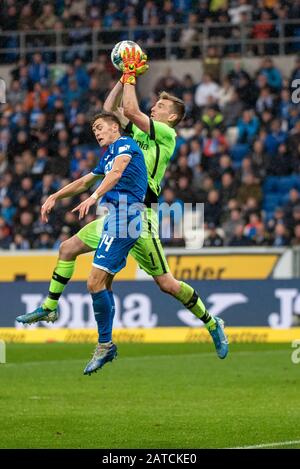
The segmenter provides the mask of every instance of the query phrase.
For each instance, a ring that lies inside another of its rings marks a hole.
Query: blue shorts
[[[126,208],[108,214],[104,222],[102,235],[94,255],[93,266],[114,275],[125,267],[128,254],[141,234],[142,226],[142,215],[140,210],[136,210],[135,214],[129,214]]]

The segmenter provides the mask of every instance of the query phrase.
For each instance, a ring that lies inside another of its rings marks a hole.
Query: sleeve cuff
[[[128,153],[123,153],[116,155],[115,159],[116,158],[117,158],[121,156],[129,156],[127,157],[132,158],[133,155]]]
[[[124,131],[129,134],[132,134],[133,129],[133,125],[132,122],[129,122],[125,128]]]

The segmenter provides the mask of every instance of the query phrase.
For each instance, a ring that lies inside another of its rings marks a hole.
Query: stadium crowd
[[[268,55],[277,54],[280,48],[275,40],[284,36],[293,40],[287,41],[280,53],[294,53],[300,50],[300,17],[300,0],[157,0],[55,0],[51,1],[31,0],[2,0],[0,6],[1,27],[0,50],[20,48],[20,41],[17,35],[9,34],[9,31],[27,32],[35,30],[49,34],[28,34],[25,41],[26,47],[40,48],[53,46],[54,50],[44,54],[45,60],[51,62],[56,60],[55,49],[58,39],[64,47],[63,61],[70,63],[78,53],[85,62],[91,61],[91,41],[96,37],[99,45],[112,44],[127,39],[130,31],[130,39],[138,42],[151,53],[151,58],[161,58],[165,56],[166,49],[162,43],[169,33],[169,40],[181,46],[171,48],[171,56],[176,57],[199,57],[201,50],[197,44],[202,42],[204,33],[199,24],[205,25],[210,42],[229,40],[221,49],[221,55],[251,54]],[[0,54],[2,62],[12,62],[21,57],[12,51]],[[242,49],[241,43],[247,39],[262,41],[258,46],[248,46]],[[171,28],[168,34],[164,28],[156,28],[166,25]],[[51,35],[50,31],[58,32],[59,36]],[[281,22],[290,20],[295,22],[285,24]]]

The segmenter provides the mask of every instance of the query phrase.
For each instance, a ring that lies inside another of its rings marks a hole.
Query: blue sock
[[[111,308],[110,323],[111,331],[113,328],[113,322],[115,314],[115,303],[113,293],[112,291],[108,291],[108,293],[110,298],[111,304]]]
[[[98,329],[98,343],[104,343],[108,342],[112,340],[112,329],[110,320],[112,307],[110,297],[108,290],[102,290],[96,293],[91,293],[93,301],[93,307]]]

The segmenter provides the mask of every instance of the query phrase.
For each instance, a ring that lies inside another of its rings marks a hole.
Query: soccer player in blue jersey
[[[140,235],[142,228],[142,216],[143,204],[147,188],[147,172],[143,154],[137,143],[131,137],[121,136],[121,126],[116,116],[112,113],[104,112],[95,117],[92,123],[92,129],[100,146],[108,146],[97,167],[89,174],[69,184],[56,193],[56,200],[76,195],[84,191],[102,177],[105,176],[102,182],[90,197],[73,209],[73,213],[79,211],[79,219],[85,218],[91,207],[101,198],[101,204],[108,208],[109,212],[104,222],[102,234],[99,234],[100,241],[95,252],[92,268],[87,283],[89,291],[92,297],[93,307],[98,329],[98,342],[93,357],[84,370],[84,374],[90,374],[101,368],[105,363],[114,359],[117,354],[117,347],[112,341],[112,329],[115,309],[112,288],[113,276],[125,266],[128,253]],[[48,220],[48,215],[56,202],[50,202],[42,207],[42,216],[44,221]],[[16,319],[21,322],[29,322],[28,315],[23,315]],[[37,314],[36,310],[33,314]]]

